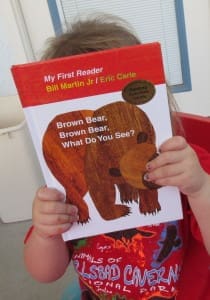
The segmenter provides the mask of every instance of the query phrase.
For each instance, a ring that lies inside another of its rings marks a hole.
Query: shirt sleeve
[[[26,233],[25,237],[24,238],[24,244],[26,244],[29,238],[30,237],[34,227],[33,228],[33,224],[28,230]]]

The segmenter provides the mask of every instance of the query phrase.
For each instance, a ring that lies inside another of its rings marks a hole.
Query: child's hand
[[[174,136],[163,143],[160,147],[160,155],[156,158],[147,164],[147,168],[148,172],[145,179],[154,182],[159,185],[164,186],[168,185],[171,186],[177,186],[182,193],[188,196],[192,197],[197,195],[208,180],[209,185],[209,179],[207,174],[202,168],[195,152],[188,144],[184,138],[180,136]]]
[[[72,225],[72,223],[78,221],[78,210],[75,206],[68,204],[64,202],[65,196],[61,192],[57,190],[52,188],[42,187],[37,192],[33,204],[32,218],[35,231],[41,236],[45,238],[56,236],[60,235],[69,229]]]

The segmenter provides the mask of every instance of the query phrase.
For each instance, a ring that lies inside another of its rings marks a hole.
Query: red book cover
[[[146,163],[158,154],[159,145],[172,134],[166,86],[160,44],[158,42],[109,50],[32,63],[12,66],[12,72],[33,141],[47,185],[57,188],[66,193],[66,201],[76,205],[79,210],[79,222],[74,224],[70,230],[62,235],[65,240],[79,238],[109,232],[174,220],[182,218],[182,212],[179,191],[173,187],[160,187],[145,181]]]

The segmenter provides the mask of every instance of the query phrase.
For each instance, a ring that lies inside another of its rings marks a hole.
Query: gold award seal
[[[145,80],[134,80],[127,84],[122,91],[122,95],[123,99],[131,104],[137,105],[142,104],[143,104],[149,101],[154,97],[155,93],[155,88],[154,84],[149,81]]]

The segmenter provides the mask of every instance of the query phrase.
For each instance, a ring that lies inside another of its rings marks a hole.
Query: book
[[[163,141],[172,136],[172,132],[166,85],[160,43],[155,43],[144,44],[83,54],[61,58],[12,66],[12,72],[22,105],[30,132],[47,186],[57,188],[65,193],[67,202],[74,204],[79,208],[79,222],[73,224],[72,228],[62,235],[65,241],[80,238],[121,230],[175,220],[182,218],[182,210],[179,190],[175,187],[161,187],[145,181],[146,163],[158,155],[158,148]]]

